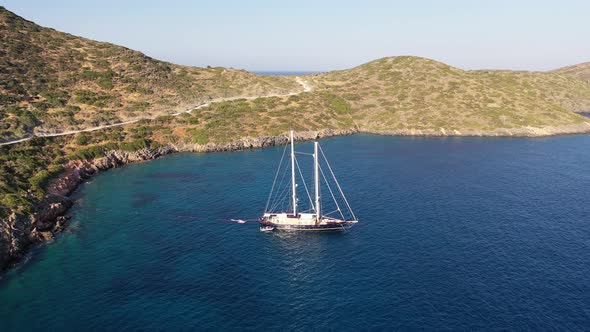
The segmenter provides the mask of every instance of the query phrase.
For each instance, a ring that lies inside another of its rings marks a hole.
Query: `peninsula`
[[[290,128],[300,133],[299,140],[361,132],[394,135],[449,136],[541,136],[590,132],[590,119],[578,114],[590,110],[590,62],[546,72],[491,70],[461,70],[433,60],[412,56],[401,56],[382,58],[351,69],[304,76],[266,76],[229,68],[212,67],[202,68],[182,66],[156,60],[127,48],[74,36],[36,25],[0,6],[0,270],[18,260],[32,244],[45,241],[64,228],[66,221],[63,215],[73,203],[69,196],[79,183],[103,170],[132,162],[148,160],[177,151],[227,151],[285,144]]]

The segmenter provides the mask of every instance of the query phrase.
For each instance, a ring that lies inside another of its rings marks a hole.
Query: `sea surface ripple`
[[[104,173],[81,188],[68,230],[49,244],[33,250],[27,260],[0,278],[0,331],[56,330],[87,331],[112,330],[437,330],[587,330],[590,326],[590,136],[583,135],[533,139],[519,138],[411,138],[359,135],[326,139],[321,143],[360,221],[350,232],[330,234],[262,233],[254,221],[242,225],[226,221],[231,218],[257,218],[263,210],[282,148],[211,154],[179,154],[147,163],[130,165]],[[303,143],[297,149],[311,151],[311,143]]]

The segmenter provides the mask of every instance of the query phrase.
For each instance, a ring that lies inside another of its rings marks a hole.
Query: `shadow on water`
[[[319,241],[324,240],[327,238],[335,239],[347,236],[349,235],[350,230],[346,231],[329,231],[323,232],[319,231],[315,232],[312,231],[308,232],[284,231],[274,231],[271,233],[273,237],[280,239],[295,241]]]
[[[176,179],[185,181],[193,181],[198,180],[200,179],[200,175],[196,173],[192,172],[157,172],[148,175],[149,177],[159,179]]]
[[[136,208],[145,206],[155,201],[159,198],[159,195],[155,193],[137,193],[132,196],[132,200],[131,205]]]

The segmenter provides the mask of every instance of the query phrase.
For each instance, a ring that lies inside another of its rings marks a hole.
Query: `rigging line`
[[[288,145],[285,145],[279,165],[276,172],[272,186],[268,198],[265,208],[265,212],[267,211],[274,189],[282,164],[285,154],[287,146]]]
[[[340,225],[344,233],[345,232],[348,230],[343,226],[345,225],[340,224],[342,225]]]
[[[343,220],[345,220],[346,219],[343,214],[337,201],[329,183],[325,175],[321,166],[320,164],[319,169],[321,174],[325,182],[337,208],[337,211],[339,211]]]
[[[300,154],[304,155],[313,156],[313,155],[312,153],[308,153],[295,151],[295,154]]]
[[[284,167],[284,171],[278,187],[280,188],[283,187],[283,192],[279,193],[274,199],[271,204],[271,212],[278,204],[279,203],[275,203],[285,192],[288,188],[288,187],[285,183],[286,176],[289,168],[288,167]]]
[[[280,206],[281,211],[282,210],[284,210],[285,201],[286,201],[288,194],[287,196],[288,191],[286,190],[284,190],[282,195],[275,200],[272,207],[271,208],[270,212],[275,211],[275,213]],[[284,188],[288,188],[287,186]]]
[[[339,184],[325,155],[320,145],[319,148],[325,161],[336,184],[352,216],[354,220],[357,220],[356,215],[355,217],[354,213],[351,208],[350,205]]]
[[[332,214],[336,212],[340,212],[340,210],[338,209],[333,211],[332,211],[326,214],[323,215],[326,216],[330,216],[328,215]]]
[[[283,201],[287,195],[289,191],[290,185],[290,181],[285,181],[287,173],[288,173],[289,167],[285,167],[285,170],[283,175],[283,179],[281,181],[281,185],[278,187],[283,186],[283,190],[279,195],[275,197],[275,200],[274,200],[270,211],[273,211],[281,205],[281,208],[284,203]]]
[[[275,211],[275,207],[276,208],[283,203],[284,199],[287,197],[289,186],[287,185],[285,185],[282,192],[273,200],[273,203],[271,207],[270,211]]]
[[[304,178],[303,176],[298,162],[296,158],[295,161],[300,176],[306,192],[309,200],[310,201],[310,205],[315,211],[315,208],[309,192]]]
[[[283,191],[276,196],[275,197],[272,204],[271,211],[279,204],[280,204],[283,199],[287,194],[289,187],[290,186],[284,185],[283,187]]]
[[[291,203],[289,198],[288,195],[285,195],[280,202],[280,203],[277,207],[279,211],[287,211],[290,204]],[[288,207],[285,207],[286,206]]]
[[[290,196],[290,192],[289,187],[285,187],[286,189],[284,192],[284,193],[278,202],[277,207],[276,205],[277,208],[280,207],[279,211],[286,211],[288,210],[288,206],[292,203]]]

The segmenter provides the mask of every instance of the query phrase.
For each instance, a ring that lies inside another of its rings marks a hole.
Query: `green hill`
[[[569,66],[557,69],[551,72],[561,74],[570,75],[579,79],[585,81],[590,84],[590,62]]]
[[[94,41],[38,26],[0,7],[0,142],[26,136],[32,132],[55,132],[85,128],[145,117],[177,112],[207,100],[222,97],[262,95],[293,92],[302,88],[293,78],[259,76],[245,71],[223,68],[201,68],[181,66],[155,60],[139,52],[111,44]]]
[[[189,143],[204,142],[203,137],[207,137],[207,142],[222,143],[238,139],[245,136],[279,135],[292,128],[301,131],[329,129],[351,129],[369,132],[410,135],[536,136],[584,132],[590,131],[589,119],[575,113],[590,109],[590,84],[571,76],[550,72],[536,72],[493,70],[466,71],[435,61],[418,57],[403,56],[380,59],[351,69],[307,76],[305,80],[314,87],[312,91],[289,97],[225,102],[197,111],[183,119],[174,120],[174,139]],[[200,140],[190,141],[196,131]]]
[[[576,126],[587,120],[573,113],[590,109],[590,84],[570,76],[547,72],[506,71],[488,70],[465,71],[436,61],[417,57],[402,56],[380,59],[349,70],[338,71],[315,76],[314,81],[318,91],[327,91],[345,99],[349,104],[357,126],[368,130],[401,131],[416,130],[437,131],[443,130],[454,132],[486,133],[499,130],[514,131],[527,127],[534,128]]]
[[[248,135],[278,134],[289,128],[310,129],[356,129],[397,134],[456,135],[539,135],[587,131],[586,119],[573,113],[590,110],[590,84],[585,79],[589,64],[583,64],[548,72],[484,70],[467,71],[425,58],[403,56],[380,59],[351,69],[309,76],[305,79],[314,87],[314,91],[287,98],[223,103],[223,109],[212,107],[196,112],[192,118],[175,121],[175,135],[182,140],[198,130],[215,142],[231,140]],[[268,77],[226,68],[203,68],[180,66],[152,59],[138,52],[119,46],[94,41],[41,27],[0,7],[0,142],[30,135],[68,131],[175,113],[211,99],[243,96],[247,97],[300,92],[302,87],[291,77]]]

